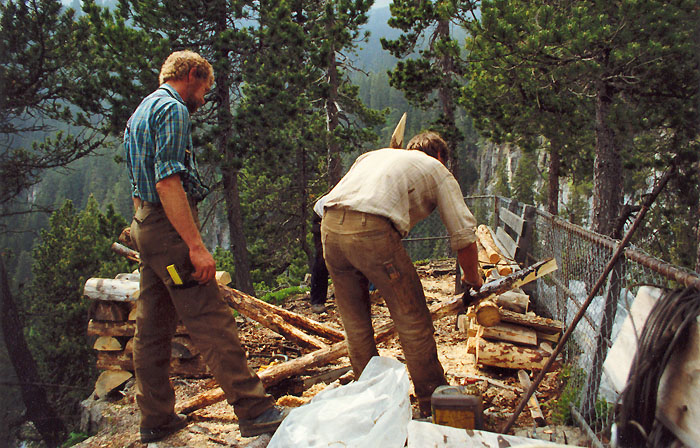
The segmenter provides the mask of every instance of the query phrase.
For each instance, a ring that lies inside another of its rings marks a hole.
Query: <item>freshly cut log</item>
[[[484,248],[488,257],[488,259],[492,264],[496,264],[503,258],[498,249],[487,226],[482,224],[477,227],[476,232],[477,236]]]
[[[544,353],[538,350],[504,342],[491,342],[479,337],[476,353],[476,362],[486,365],[504,368],[534,370],[542,368],[547,358]]]
[[[545,426],[546,422],[537,399],[534,394],[528,399],[528,403],[531,415],[538,426]],[[518,376],[520,384],[523,386],[524,390],[528,390],[531,386],[531,382],[528,375],[526,371],[522,370],[518,370]]]
[[[96,300],[90,303],[88,311],[88,318],[103,321],[124,321],[128,319],[128,315],[130,310],[129,303],[121,302]]]
[[[481,336],[484,338],[493,340],[493,339],[525,345],[533,346],[537,347],[537,334],[534,330],[514,324],[502,323],[492,326],[482,327]]]
[[[107,322],[91,320],[88,323],[87,334],[90,336],[122,336],[133,337],[136,325],[134,322]],[[187,334],[187,329],[182,325],[178,325],[176,328],[176,335]]]
[[[100,351],[120,351],[124,348],[121,342],[117,338],[110,336],[99,336],[93,345],[93,349]]]
[[[123,384],[134,376],[131,372],[124,370],[105,370],[99,376],[95,384],[95,393],[97,397],[101,398],[106,396],[110,392]]]
[[[500,307],[505,308],[512,311],[520,313],[525,313],[529,305],[529,297],[527,294],[521,293],[514,291],[506,291],[496,297],[495,301]]]
[[[221,285],[227,285],[231,283],[232,281],[231,274],[226,271],[216,271],[216,275],[215,277],[217,282]]]
[[[478,324],[482,326],[488,327],[499,324],[501,319],[500,320],[499,308],[492,300],[486,300],[479,303],[475,308],[475,317]]]
[[[501,321],[512,323],[532,328],[540,332],[550,334],[557,334],[562,332],[564,328],[562,321],[555,320],[534,315],[516,313],[508,310],[500,309],[499,312]]]
[[[256,319],[245,314],[245,310],[250,309],[256,313],[265,314],[273,314],[279,316],[286,322],[300,329],[302,329],[334,342],[339,342],[345,339],[343,332],[329,326],[313,320],[301,315],[263,301],[235,289],[220,284],[220,289],[224,298],[229,305],[241,313],[251,318]]]
[[[139,282],[117,279],[111,279],[91,278],[86,281],[83,292],[85,296],[91,299],[96,300],[119,301],[123,302],[134,301],[138,298],[139,288]]]
[[[496,267],[497,270],[500,275],[504,276],[509,275],[514,271],[512,266],[508,264],[504,264],[501,262],[499,262]]]

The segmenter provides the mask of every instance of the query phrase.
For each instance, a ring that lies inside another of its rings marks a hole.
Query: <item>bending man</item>
[[[371,319],[368,280],[376,285],[385,301],[396,326],[421,412],[430,415],[430,398],[436,387],[447,384],[443,369],[438,359],[433,326],[420,280],[414,266],[401,241],[415,225],[437,208],[450,236],[451,246],[456,252],[463,274],[463,282],[477,289],[483,283],[478,271],[478,265],[474,217],[465,205],[459,185],[444,164],[449,157],[447,144],[436,133],[426,132],[416,136],[407,144],[407,150],[393,149],[379,149],[359,156],[349,171],[327,196],[321,229],[325,260],[335,288],[336,304],[339,310],[347,338],[351,363],[357,379],[372,356],[378,355]]]

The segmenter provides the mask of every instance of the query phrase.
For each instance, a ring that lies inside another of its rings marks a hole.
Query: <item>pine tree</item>
[[[404,32],[397,40],[381,39],[382,46],[393,55],[400,59],[395,69],[390,72],[390,84],[403,92],[411,103],[418,105],[424,109],[430,108],[437,100],[440,110],[440,115],[433,125],[448,143],[451,150],[451,159],[448,164],[454,173],[458,172],[457,161],[455,157],[457,145],[465,138],[456,125],[456,112],[460,86],[464,83],[465,65],[461,52],[460,44],[453,34],[454,23],[460,23],[464,20],[463,16],[470,14],[474,6],[473,2],[460,0],[437,0],[417,2],[409,0],[395,0],[390,6],[392,17],[389,21],[389,25]],[[427,39],[427,45],[421,46],[423,39]],[[415,54],[416,58],[404,59]]]
[[[127,262],[111,252],[110,247],[126,224],[109,205],[105,213],[100,212],[97,202],[91,198],[83,212],[77,211],[70,200],[51,216],[48,227],[41,232],[41,240],[33,252],[33,280],[22,300],[26,318],[27,341],[37,362],[40,376],[44,383],[54,385],[48,391],[49,397],[64,418],[73,423],[79,414],[79,403],[92,388],[96,377],[94,353],[86,341],[88,300],[81,293],[86,280],[91,277],[114,277],[118,272],[128,272]]]
[[[0,208],[0,216],[27,207],[25,195],[27,189],[39,181],[44,170],[64,166],[94,151],[104,140],[103,124],[95,116],[105,113],[103,94],[91,66],[90,27],[86,18],[77,19],[73,9],[65,9],[59,0],[16,1],[12,0],[0,3],[0,110],[0,132],[3,136],[0,146]]]

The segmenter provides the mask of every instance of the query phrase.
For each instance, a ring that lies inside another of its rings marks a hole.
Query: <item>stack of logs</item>
[[[133,338],[135,331],[136,302],[139,292],[139,273],[120,273],[113,279],[89,278],[84,287],[84,296],[93,300],[89,309],[88,337],[95,338],[93,347],[97,352],[97,368],[103,371],[96,382],[95,391],[98,396],[102,396],[132,377],[134,369],[133,364]],[[209,371],[188,335],[184,325],[178,324],[171,346],[171,372],[176,375],[195,377],[207,376]],[[230,275],[225,272],[217,272],[217,281],[226,283],[230,282]]]
[[[469,308],[467,313],[458,317],[458,329],[468,332],[468,352],[475,354],[477,364],[514,369],[536,370],[542,368],[558,342],[564,325],[558,321],[538,316],[529,310],[529,296],[522,289],[517,288],[502,294],[491,300],[485,300]],[[477,229],[480,267],[487,281],[509,274],[518,267],[506,258],[495,243],[489,227],[482,225]]]

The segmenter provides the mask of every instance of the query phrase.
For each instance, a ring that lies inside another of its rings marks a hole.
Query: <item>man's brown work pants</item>
[[[161,206],[145,203],[137,210],[131,225],[131,235],[141,255],[140,295],[137,304],[136,331],[133,351],[137,390],[136,398],[141,412],[141,428],[154,428],[165,424],[174,412],[175,395],[169,377],[171,342],[179,317],[186,327],[191,338],[240,419],[248,419],[256,417],[274,404],[272,397],[266,393],[260,379],[248,366],[244,351],[239,340],[234,315],[221,297],[216,281],[182,288],[175,287],[166,269],[168,265],[174,264],[185,282],[192,270],[188,248],[170,223]],[[191,208],[196,221],[196,207]]]
[[[401,237],[389,220],[383,217],[334,207],[326,210],[322,222],[322,236],[325,260],[335,288],[335,298],[346,334],[351,363],[357,378],[371,358],[378,354],[371,319],[368,279],[378,288],[387,305],[398,332],[409,372],[422,410],[429,409],[430,396],[436,387],[447,384],[443,369],[438,359],[432,320],[426,302],[421,282],[411,260],[401,242]]]

